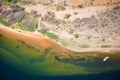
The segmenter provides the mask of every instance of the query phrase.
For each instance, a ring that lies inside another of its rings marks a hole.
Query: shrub
[[[37,11],[35,10],[33,10],[29,13],[32,15],[38,14],[37,13]]]
[[[29,20],[26,20],[22,21],[21,26],[20,24],[21,29],[23,29],[29,31],[34,31],[37,27],[38,26],[36,21],[35,23],[35,20],[27,19]]]
[[[0,2],[0,8],[2,6],[2,2]]]
[[[21,22],[23,18],[28,14],[23,11],[20,11],[16,13],[15,12],[14,17],[15,21],[20,22]]]
[[[81,45],[81,48],[89,48],[89,45],[85,44]]]
[[[2,0],[8,2],[12,2],[12,0]]]
[[[67,19],[72,15],[68,14],[67,14],[63,17],[66,19]]]
[[[79,13],[75,12],[74,11],[74,15],[77,15]]]
[[[13,3],[15,3],[20,0],[12,0]]]
[[[0,23],[6,26],[10,26],[11,24],[8,22],[7,22],[1,18],[0,19]]]
[[[55,13],[54,12],[48,11],[48,15],[51,17],[55,17]]]
[[[57,11],[65,10],[66,8],[62,6],[57,6],[56,8],[56,12]]]
[[[112,46],[110,45],[101,45],[101,48],[110,48]]]
[[[39,32],[49,37],[49,38],[57,40],[58,38],[55,34],[48,32],[43,32],[40,30],[37,31]]]
[[[80,4],[79,3],[78,7],[81,8],[84,6]]]
[[[10,14],[13,12],[10,10],[4,10],[1,12],[1,16],[5,18]]]
[[[42,16],[42,14],[38,13],[40,14],[35,14],[33,17],[37,18]]]
[[[75,39],[76,38],[79,38],[79,35],[78,34],[74,34]]]
[[[48,32],[44,33],[50,38],[57,40],[58,38],[55,34]]]
[[[117,6],[113,7],[113,10],[117,10],[120,9],[120,6]]]
[[[19,0],[2,0],[5,1],[15,3]]]

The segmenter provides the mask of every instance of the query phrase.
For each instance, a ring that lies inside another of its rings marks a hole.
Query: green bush
[[[85,44],[81,45],[81,48],[89,48],[89,45]]]
[[[11,24],[8,22],[7,22],[1,18],[0,19],[0,23],[6,26],[10,26]]]
[[[57,6],[56,9],[58,11],[65,10],[66,8],[62,6]]]
[[[74,34],[75,39],[76,38],[79,38],[79,35],[78,34]]]
[[[55,39],[55,40],[59,38],[55,35],[55,34],[47,32],[46,31],[46,35],[50,38]]]
[[[49,38],[57,40],[58,38],[55,34],[48,32],[43,32],[39,30],[37,31],[41,33],[44,35],[48,36]]]
[[[101,45],[101,48],[110,48],[112,46],[110,45]]]

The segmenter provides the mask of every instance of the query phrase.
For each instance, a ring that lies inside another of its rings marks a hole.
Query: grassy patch
[[[89,45],[85,44],[84,44],[79,47],[83,48],[89,48]]]
[[[35,31],[35,28],[30,28],[18,27],[21,29],[26,31],[33,32]]]
[[[48,36],[49,38],[57,40],[58,38],[55,34],[48,32],[41,32],[39,29],[38,32],[42,33],[44,35]]]
[[[75,39],[76,38],[79,38],[79,35],[78,34],[74,34]]]
[[[8,22],[7,22],[0,17],[0,23],[6,26],[10,26],[11,24]]]
[[[57,11],[65,10],[66,8],[62,6],[57,6],[56,8],[56,12]]]
[[[101,45],[101,48],[110,48],[112,46],[110,45]]]

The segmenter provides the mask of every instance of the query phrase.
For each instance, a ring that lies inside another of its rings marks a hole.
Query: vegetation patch
[[[37,31],[41,33],[42,33],[42,34],[47,36],[52,39],[58,40],[58,38],[55,34],[48,32],[43,32],[40,30]]]
[[[117,10],[120,9],[120,6],[117,6],[113,7],[113,10]]]
[[[71,15],[69,14],[65,14],[64,19],[66,19],[70,18]]]
[[[79,35],[78,34],[74,34],[75,39],[76,38],[79,38]]]
[[[112,46],[110,45],[101,45],[101,48],[110,48]]]
[[[57,6],[56,9],[56,11],[59,11],[67,9],[63,6]]]
[[[88,44],[84,44],[79,47],[83,48],[89,48],[89,45]]]
[[[35,30],[38,26],[37,21],[33,19],[34,20],[30,19],[26,19],[28,20],[23,20],[20,25],[20,28],[24,30],[31,31],[31,32],[35,31]]]
[[[7,22],[0,17],[0,23],[6,26],[10,26],[11,24],[8,22]]]

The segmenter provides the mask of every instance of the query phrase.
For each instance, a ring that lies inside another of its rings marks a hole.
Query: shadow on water
[[[23,71],[21,71],[12,67],[9,65],[5,63],[1,60],[0,61],[0,65],[3,65],[1,66],[0,67],[0,80],[120,80],[120,76],[118,75],[120,75],[120,71],[109,72],[97,74],[82,75],[65,76],[42,76],[32,75]]]

